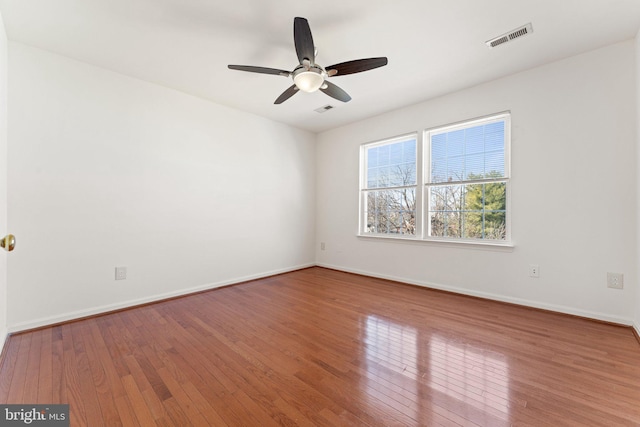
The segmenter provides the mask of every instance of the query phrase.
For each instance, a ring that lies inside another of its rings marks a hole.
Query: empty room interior
[[[640,415],[640,3],[636,0],[339,1],[99,0],[0,0],[0,237],[0,421],[46,426],[45,416],[73,426],[511,426],[639,426]]]

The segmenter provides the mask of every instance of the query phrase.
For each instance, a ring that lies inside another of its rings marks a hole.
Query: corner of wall
[[[640,27],[635,38],[635,73],[636,113],[636,201],[636,218],[639,218],[640,210]],[[636,335],[640,341],[640,275],[637,274],[638,280],[636,284],[635,312],[634,319],[634,328]],[[636,219],[636,255],[640,256],[640,222]],[[640,263],[637,263],[638,274],[640,272]]]

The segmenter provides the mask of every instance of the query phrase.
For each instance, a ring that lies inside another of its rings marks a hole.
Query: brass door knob
[[[8,234],[0,240],[0,247],[1,247],[10,252],[14,250],[16,242],[15,236],[11,234]]]

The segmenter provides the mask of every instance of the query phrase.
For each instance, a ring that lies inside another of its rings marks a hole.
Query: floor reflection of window
[[[509,369],[507,361],[499,354],[491,353],[464,343],[454,342],[438,336],[434,336],[429,341],[430,359],[430,387],[434,390],[440,392],[491,414],[498,415],[509,414]]]
[[[415,328],[394,323],[374,316],[368,316],[366,322],[366,352],[368,360],[374,361],[387,368],[400,373],[413,379],[415,379],[418,373],[417,366],[417,334]]]
[[[366,395],[370,397],[370,404],[378,406],[382,404],[390,406],[410,417],[417,420],[419,410],[416,404],[419,383],[417,333],[415,328],[391,322],[385,319],[374,316],[367,316],[365,327],[366,382]]]
[[[475,422],[481,425],[493,425],[508,421],[510,404],[524,404],[510,394],[508,361],[503,355],[471,344],[453,340],[441,335],[423,332],[416,328],[375,316],[367,316],[364,322],[364,346],[365,364],[360,366],[365,369],[362,386],[372,405],[388,405],[400,411],[419,425],[432,425],[433,415]]]

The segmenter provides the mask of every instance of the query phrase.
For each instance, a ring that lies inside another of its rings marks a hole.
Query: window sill
[[[413,237],[388,236],[384,235],[367,235],[357,234],[358,239],[386,242],[415,244],[420,245],[431,245],[445,247],[452,247],[469,249],[492,250],[510,252],[516,247],[512,242],[507,242],[501,243],[497,242],[485,241],[480,242],[476,241],[462,240],[458,241],[452,240],[428,239],[421,239]]]

